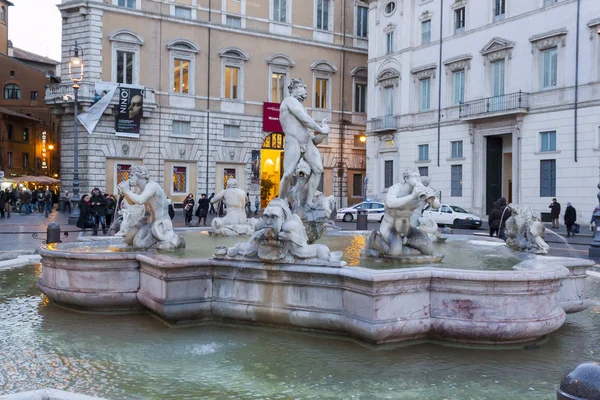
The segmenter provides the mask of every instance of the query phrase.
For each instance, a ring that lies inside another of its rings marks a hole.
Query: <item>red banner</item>
[[[280,103],[271,103],[265,102],[263,105],[263,132],[272,132],[283,133],[282,127],[281,127],[279,119],[279,115]]]

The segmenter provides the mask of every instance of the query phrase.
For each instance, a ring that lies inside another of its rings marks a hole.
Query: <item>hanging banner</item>
[[[95,86],[94,104],[90,107],[88,111],[78,114],[78,119],[91,135],[96,126],[113,97],[118,85],[112,83],[98,82]]]
[[[260,157],[261,151],[259,150],[253,150],[251,154],[252,159],[251,166],[251,183],[256,184],[260,183]]]
[[[143,96],[141,88],[137,88],[119,87],[119,92],[117,112],[116,123],[116,133],[133,134],[140,134],[140,129],[141,119],[143,111]]]
[[[280,105],[279,103],[272,103],[265,102],[263,105],[263,132],[274,132],[283,133],[282,127],[281,127],[279,119]]]

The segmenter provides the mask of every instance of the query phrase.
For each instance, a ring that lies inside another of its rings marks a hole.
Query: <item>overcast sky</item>
[[[9,8],[9,39],[13,42],[13,46],[44,56],[60,61],[61,51],[61,16],[56,5],[62,0],[9,0],[15,5]]]

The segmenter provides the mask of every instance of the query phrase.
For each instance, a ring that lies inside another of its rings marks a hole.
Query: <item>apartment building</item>
[[[143,111],[138,133],[120,132],[116,127],[118,95],[114,98],[91,135],[79,126],[79,170],[82,194],[96,186],[115,193],[117,184],[128,177],[131,166],[141,163],[148,168],[153,178],[162,183],[168,196],[177,204],[189,193],[196,195],[220,191],[229,177],[236,177],[239,186],[254,196],[260,195],[264,203],[277,194],[282,165],[284,137],[278,123],[278,105],[287,94],[287,86],[292,77],[302,77],[310,94],[304,105],[315,120],[328,119],[332,132],[327,142],[320,146],[325,169],[322,187],[325,194],[335,196],[340,206],[363,200],[366,160],[367,4],[351,0],[84,0],[64,0],[59,6],[63,19],[62,83],[48,88],[45,101],[61,116],[62,140],[62,187],[71,188],[73,173],[73,92],[68,72],[69,50],[77,43],[83,53],[84,77],[79,90],[80,111],[86,111],[97,98],[98,82],[118,83],[121,88],[142,89]]]
[[[573,203],[583,224],[588,221],[595,206],[600,163],[600,4],[595,0],[406,0],[378,0],[369,2],[369,91],[367,147],[368,197],[383,198],[389,186],[400,180],[405,168],[418,168],[422,175],[430,175],[433,187],[440,191],[444,202],[461,206],[482,215],[488,214],[494,201],[503,195],[509,201],[532,207],[544,219],[552,198]]]

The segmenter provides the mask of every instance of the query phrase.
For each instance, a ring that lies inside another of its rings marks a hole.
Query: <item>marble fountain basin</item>
[[[499,242],[474,240],[472,236],[455,235],[443,246],[457,252],[458,258],[447,254],[444,263],[411,267],[361,261],[355,257],[365,237],[360,234],[329,235],[321,239],[331,246],[341,248],[348,262],[347,266],[316,266],[213,259],[209,250],[224,243],[224,239],[190,231],[184,235],[188,248],[183,252],[169,254],[129,251],[117,241],[78,242],[41,246],[38,251],[42,258],[42,274],[38,286],[55,303],[68,308],[96,312],[130,312],[149,311],[169,324],[182,325],[210,322],[233,322],[264,325],[322,332],[349,337],[375,344],[392,343],[417,339],[434,339],[476,344],[506,344],[530,342],[544,337],[562,326],[567,313],[583,311],[591,305],[585,293],[586,270],[595,263],[584,259],[534,256],[512,252]]]

